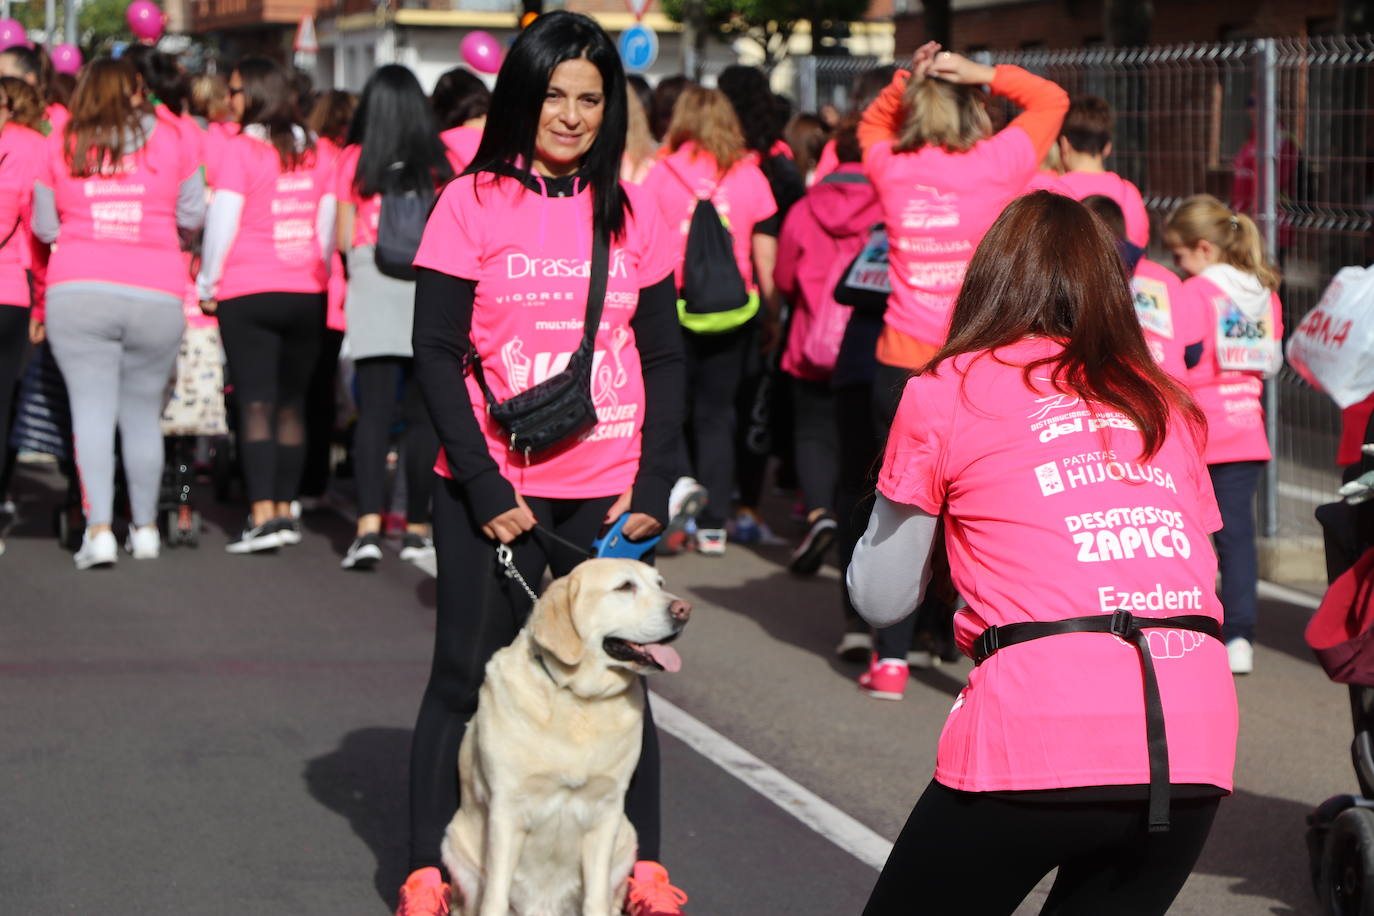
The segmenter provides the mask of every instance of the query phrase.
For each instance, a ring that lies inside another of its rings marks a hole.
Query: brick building
[[[952,46],[961,51],[1084,47],[1104,44],[1104,3],[1100,0],[954,0],[951,20]],[[1339,30],[1339,0],[1213,0],[1153,0],[1154,11],[1148,45],[1235,40],[1248,38],[1331,34]],[[908,55],[926,39],[925,15],[919,10],[895,16],[897,56]]]
[[[394,61],[412,68],[427,89],[441,73],[460,62],[459,43],[466,32],[478,29],[488,32],[504,45],[516,36],[519,6],[517,0],[184,0],[191,6],[187,31],[210,37],[228,61],[251,52],[289,60],[295,28],[306,13],[314,16],[320,49],[315,64],[316,85],[357,90],[378,65]],[[850,24],[844,44],[855,55],[891,61],[893,0],[873,0],[864,21]],[[651,0],[643,21],[659,38],[658,62],[645,73],[651,81],[683,70],[682,27],[666,18],[656,0]],[[592,15],[615,38],[635,21],[625,0],[545,0],[546,11],[561,8]],[[734,46],[708,39],[702,63],[707,76],[738,60],[750,61],[751,42],[741,41]],[[809,53],[809,37],[804,30],[793,38],[792,53]],[[774,79],[781,86],[789,84],[790,72],[785,65]]]

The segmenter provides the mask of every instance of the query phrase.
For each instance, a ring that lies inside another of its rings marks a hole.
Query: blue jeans
[[[1228,641],[1235,638],[1254,639],[1257,605],[1258,562],[1255,524],[1254,499],[1264,461],[1241,461],[1215,464],[1208,466],[1223,525],[1214,536],[1220,575],[1220,598],[1224,609],[1223,640]]]

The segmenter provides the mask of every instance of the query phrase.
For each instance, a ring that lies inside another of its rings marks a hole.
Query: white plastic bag
[[[1318,304],[1303,319],[1293,333],[1287,345],[1288,362],[1310,385],[1326,393],[1343,409],[1364,400],[1374,391],[1374,268],[1345,267],[1336,274]]]

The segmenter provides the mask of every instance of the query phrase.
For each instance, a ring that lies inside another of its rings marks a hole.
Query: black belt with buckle
[[[1164,714],[1151,652],[1144,632],[1146,628],[1189,629],[1220,640],[1221,626],[1214,618],[1201,615],[1187,615],[1161,618],[1136,616],[1126,611],[1118,610],[1109,615],[1101,614],[1050,621],[1029,621],[989,627],[978,636],[973,645],[973,658],[976,666],[1003,648],[1045,637],[1071,633],[1108,633],[1132,643],[1140,656],[1143,675],[1147,743],[1150,774],[1148,820],[1149,832],[1162,832],[1169,830],[1170,787],[1168,750]]]

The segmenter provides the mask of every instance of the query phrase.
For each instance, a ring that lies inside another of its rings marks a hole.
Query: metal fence
[[[1329,37],[1129,49],[1035,50],[984,56],[989,62],[1015,64],[1056,81],[1072,94],[1095,94],[1108,100],[1116,114],[1113,155],[1107,164],[1140,187],[1151,215],[1155,257],[1170,263],[1158,242],[1164,219],[1186,196],[1208,192],[1255,216],[1284,272],[1284,324],[1289,333],[1317,301],[1333,274],[1343,266],[1374,261],[1370,232],[1374,205],[1374,37]],[[1286,369],[1269,388],[1271,435],[1275,456],[1261,493],[1261,526],[1270,537],[1315,537],[1319,532],[1312,514],[1315,505],[1332,500],[1339,479],[1334,460],[1339,432],[1339,413],[1333,404]],[[797,99],[803,110],[818,110],[873,61],[818,58],[798,66]]]
[[[1053,79],[1070,92],[1100,95],[1112,105],[1117,117],[1111,166],[1140,187],[1151,215],[1156,250],[1163,218],[1189,194],[1210,193],[1255,216],[1284,272],[1284,325],[1290,332],[1317,301],[1331,276],[1343,266],[1370,262],[1373,108],[1374,38],[1339,38],[1267,39],[1236,43],[1152,48],[1025,52],[994,56],[995,63],[1013,63]],[[1334,462],[1340,418],[1334,405],[1286,369],[1267,391],[1274,454],[1261,495],[1261,524],[1269,537],[1314,536],[1319,533],[1311,511],[1332,498],[1339,479]]]

